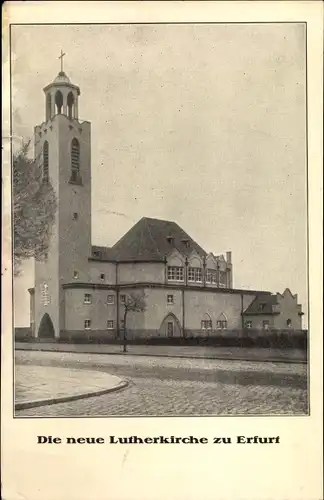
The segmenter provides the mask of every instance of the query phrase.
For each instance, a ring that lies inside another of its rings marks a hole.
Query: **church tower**
[[[65,54],[61,53],[61,70],[55,79],[43,89],[45,94],[45,122],[35,127],[35,157],[42,169],[42,179],[44,183],[51,182],[57,198],[56,220],[48,253],[44,261],[35,263],[35,286],[31,300],[33,312],[32,325],[35,337],[59,336],[65,325],[65,302],[63,285],[67,283],[88,281],[88,258],[91,254],[91,138],[90,123],[79,119],[79,104],[80,88],[73,84],[63,70],[63,58]]]

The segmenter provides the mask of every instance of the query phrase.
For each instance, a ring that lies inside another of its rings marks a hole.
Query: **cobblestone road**
[[[236,361],[174,359],[149,357],[59,353],[47,353],[19,351],[16,354],[16,369],[19,370],[19,364],[28,364],[66,367],[98,370],[125,377],[130,381],[129,387],[122,391],[98,397],[24,410],[17,412],[17,416],[71,417],[86,416],[161,416],[190,415],[305,414],[307,410],[307,389],[306,366],[280,363],[263,363]]]

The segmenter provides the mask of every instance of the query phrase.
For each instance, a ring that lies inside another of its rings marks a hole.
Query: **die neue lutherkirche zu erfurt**
[[[301,308],[295,296],[287,288],[283,294],[233,288],[233,269],[230,251],[225,256],[208,253],[174,222],[143,217],[111,248],[91,245],[91,165],[90,122],[79,120],[79,104],[80,90],[62,70],[51,84],[45,86],[45,121],[35,128],[35,156],[41,163],[43,182],[51,182],[56,193],[58,204],[55,227],[46,259],[35,264],[35,287],[30,289],[31,325],[34,337],[61,335],[86,331],[91,336],[118,336],[123,325],[124,302],[133,294],[145,294],[145,310],[127,315],[127,336],[172,336],[217,334],[220,330],[247,328],[268,329],[301,328]]]

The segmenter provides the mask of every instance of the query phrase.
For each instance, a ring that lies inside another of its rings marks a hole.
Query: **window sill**
[[[77,180],[75,181],[71,179],[68,182],[69,184],[83,186],[82,180]]]

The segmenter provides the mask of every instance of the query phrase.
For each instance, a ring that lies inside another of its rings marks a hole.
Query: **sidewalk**
[[[307,356],[306,352],[298,349],[285,349],[255,348],[223,347],[169,346],[129,345],[126,354],[132,355],[143,356],[172,357],[183,358],[224,359],[240,360],[247,361],[305,363],[307,362]],[[15,342],[15,350],[27,350],[46,351],[67,352],[97,354],[123,354],[123,346],[119,345],[78,344],[42,343],[27,343]]]
[[[15,368],[15,408],[16,410],[75,400],[103,394],[121,389],[127,386],[127,381],[123,380],[116,376],[101,372],[62,368],[57,367],[33,366],[22,365],[18,364]]]

